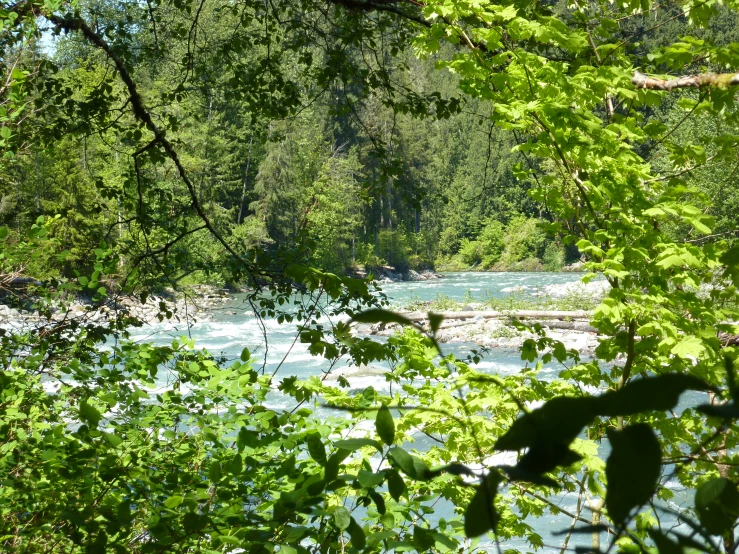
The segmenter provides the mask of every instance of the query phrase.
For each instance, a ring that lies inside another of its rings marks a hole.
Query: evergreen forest
[[[26,554],[170,553],[343,554],[384,552],[735,553],[739,547],[739,383],[739,240],[739,2],[723,0],[0,0],[0,551]],[[603,295],[586,310],[557,310],[560,329],[580,322],[598,345],[582,352],[552,333],[540,303],[478,312],[474,319],[498,318],[520,335],[515,372],[490,372],[489,348],[455,349],[442,338],[457,318],[439,302],[411,310],[393,305],[376,277],[427,278],[437,272],[556,272],[577,269],[576,279],[603,285]],[[226,333],[234,355],[198,343],[188,305],[218,288],[239,301],[259,333]],[[321,368],[306,378],[285,361],[295,348],[305,348]],[[355,386],[346,371],[382,367],[383,386]],[[149,322],[132,305],[154,311]]]

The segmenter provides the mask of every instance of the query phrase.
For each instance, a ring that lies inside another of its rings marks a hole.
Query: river
[[[236,359],[244,347],[248,347],[260,367],[266,357],[265,371],[272,372],[281,364],[276,380],[292,375],[302,378],[321,374],[327,365],[324,359],[310,354],[305,345],[295,340],[298,327],[294,324],[281,324],[269,319],[264,321],[269,347],[265,347],[263,333],[256,318],[242,297],[235,295],[231,300],[211,312],[208,319],[196,323],[189,330],[184,326],[168,323],[141,328],[134,331],[134,338],[164,344],[184,334],[189,334],[199,347],[206,348],[213,354]],[[382,285],[383,291],[395,307],[443,298],[464,302],[482,301],[489,297],[503,299],[512,295],[533,297],[579,283],[581,275],[576,273],[448,273],[442,279],[413,282],[395,282]],[[517,373],[523,366],[519,353],[515,350],[493,349],[485,356],[477,369],[494,374]],[[552,535],[552,531],[560,530],[568,526],[571,520],[565,516],[547,514],[530,522],[548,545],[541,552],[559,552],[562,537]],[[379,391],[387,392],[388,386],[382,375],[349,377],[351,388],[356,389],[372,386]],[[552,498],[561,508],[570,512],[576,512],[576,497],[571,494]],[[274,409],[289,408],[294,401],[276,392],[267,400]],[[469,354],[476,344],[445,344],[446,351],[461,355]],[[515,548],[524,551],[532,550],[522,538],[501,544],[502,549]],[[570,539],[569,547],[590,545],[590,535],[575,535]],[[554,379],[559,369],[544,367],[543,376],[550,375]],[[448,507],[436,511],[438,517],[451,516]],[[488,551],[496,551],[495,547],[490,543]],[[686,502],[687,497],[684,492],[679,495]],[[584,517],[589,517],[589,512],[583,511]]]

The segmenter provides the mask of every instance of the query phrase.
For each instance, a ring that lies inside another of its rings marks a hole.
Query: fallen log
[[[545,327],[552,329],[568,330],[594,333],[599,332],[586,321],[578,320],[571,321],[559,320],[526,320],[526,324],[532,325],[538,323]],[[450,320],[443,322],[439,329],[441,331],[466,326],[474,325],[479,322],[474,320]]]
[[[512,310],[510,311],[452,311],[432,312],[436,315],[440,315],[446,320],[462,320],[478,318],[489,319],[515,319],[526,320],[530,319],[545,320],[590,320],[591,313],[583,310],[573,311],[548,311],[526,310]],[[411,321],[420,322],[428,320],[428,313],[424,312],[412,312],[401,315]]]

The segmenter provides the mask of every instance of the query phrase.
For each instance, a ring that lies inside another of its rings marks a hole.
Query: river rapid
[[[295,376],[302,378],[318,375],[327,368],[326,361],[309,353],[306,346],[295,340],[298,328],[297,324],[280,324],[274,319],[263,320],[267,337],[265,346],[264,332],[249,306],[241,295],[234,295],[228,301],[209,311],[208,316],[189,328],[184,324],[169,322],[145,326],[132,331],[134,340],[148,340],[158,344],[166,344],[182,335],[190,335],[198,347],[209,349],[212,354],[234,359],[238,357],[244,347],[248,347],[259,366],[264,364],[265,371],[272,372],[281,364],[277,377]],[[414,303],[430,302],[440,298],[472,303],[490,298],[503,299],[514,296],[518,298],[533,297],[563,290],[578,284],[582,274],[572,273],[448,273],[440,280],[395,282],[382,285],[382,290],[391,302],[391,309]],[[504,374],[520,370],[523,366],[517,352],[509,349],[497,349],[491,351],[479,366],[481,370]],[[381,375],[352,382],[352,387],[373,385],[380,390],[386,382]],[[448,345],[447,351],[465,354],[477,346],[470,343]]]
[[[165,344],[182,335],[190,335],[198,347],[208,349],[212,354],[235,360],[245,346],[251,350],[256,366],[270,373],[279,367],[275,382],[289,376],[304,378],[321,374],[329,368],[325,359],[310,354],[305,345],[296,340],[298,326],[294,324],[279,324],[273,319],[263,320],[269,344],[265,345],[263,329],[242,296],[234,295],[188,329],[186,325],[167,322],[146,326],[132,331],[133,339]],[[454,301],[473,304],[489,298],[505,299],[513,295],[517,298],[548,296],[561,296],[569,291],[578,290],[581,274],[573,273],[448,273],[441,279],[411,282],[395,282],[381,285],[394,308],[447,298]],[[525,364],[516,349],[493,348],[476,367],[481,371],[492,374],[503,375],[519,372]],[[546,547],[538,552],[560,552],[563,537],[551,534],[568,526],[572,519],[562,515],[555,516],[547,513],[542,517],[529,520],[535,530],[543,537]],[[377,391],[388,392],[388,385],[381,373],[354,375],[349,371],[349,380],[352,390],[373,386]],[[464,357],[478,346],[473,343],[443,344],[444,350]],[[291,407],[294,401],[276,391],[268,399],[269,406],[277,410]],[[575,495],[560,495],[551,499],[563,509],[571,513],[577,511]],[[501,543],[501,549],[515,548],[525,552],[532,550],[523,539]],[[568,544],[569,549],[590,544],[590,535],[573,535]],[[437,506],[436,517],[452,517],[451,506]],[[552,366],[543,370],[542,377],[556,377],[561,368]],[[498,549],[488,541],[480,545],[485,551],[494,552]],[[684,490],[677,494],[687,500]],[[422,448],[422,440],[412,446]],[[589,518],[589,512],[583,509],[583,516]],[[323,410],[316,406],[319,417]],[[334,371],[342,369],[341,363]],[[374,364],[380,369],[383,364]]]

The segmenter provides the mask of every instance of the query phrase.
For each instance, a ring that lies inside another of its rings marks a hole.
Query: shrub
[[[481,243],[482,257],[482,265],[485,267],[490,267],[499,260],[504,250],[506,241],[505,230],[503,224],[496,220],[490,220],[483,229],[478,239]]]
[[[553,271],[560,270],[565,264],[565,250],[562,244],[558,242],[552,242],[546,245],[542,260],[546,270]]]
[[[458,254],[459,258],[464,264],[468,266],[479,263],[482,259],[483,251],[483,244],[479,241],[471,241],[465,238],[461,242],[460,248]]]
[[[530,219],[522,215],[513,217],[506,228],[505,249],[501,257],[501,262],[505,265],[511,265],[516,262],[530,258],[535,258],[539,259],[543,256],[545,247],[547,240],[547,234],[537,225],[540,220],[532,218]]]

